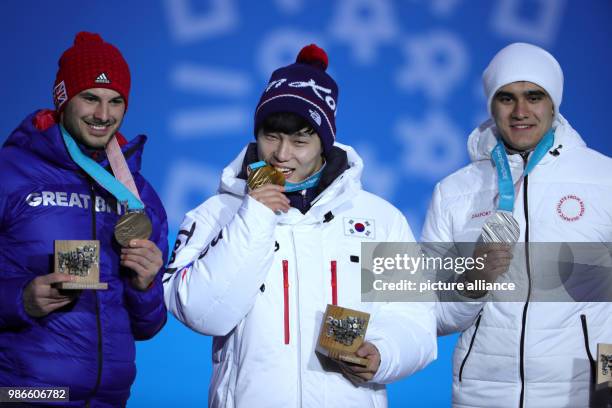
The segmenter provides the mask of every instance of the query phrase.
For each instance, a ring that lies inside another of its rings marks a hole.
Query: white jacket
[[[610,303],[474,302],[466,303],[437,303],[438,335],[462,331],[453,358],[453,407],[588,407],[591,381],[589,354],[596,356],[597,342],[612,343],[612,308]],[[553,148],[527,177],[516,197],[514,215],[521,227],[520,241],[525,243],[528,224],[528,242],[612,242],[612,160],[588,148],[578,134],[562,116],[555,123],[555,139]],[[490,152],[497,142],[493,122],[487,121],[469,135],[468,148],[472,163],[446,178],[436,186],[421,238],[427,242],[475,242],[479,236],[484,222],[495,209],[494,203],[498,192],[496,171],[490,159]],[[514,182],[523,172],[523,160],[519,154],[508,155]],[[537,252],[530,254],[529,261],[531,277],[541,273]],[[585,330],[588,335],[588,351],[585,340]]]
[[[385,384],[410,374],[424,367],[436,357],[435,304],[383,303],[361,303],[360,243],[375,241],[415,241],[403,215],[386,201],[361,189],[360,179],[363,163],[351,147],[339,145],[348,153],[349,168],[316,198],[311,209],[305,215],[293,207],[286,214],[276,215],[267,207],[246,195],[246,182],[238,177],[246,149],[223,171],[219,193],[185,215],[170,268],[178,269],[165,283],[165,297],[168,308],[179,320],[200,333],[215,336],[213,347],[213,375],[210,386],[209,405],[215,407],[382,407],[387,406]],[[372,313],[366,339],[376,346],[381,356],[381,365],[373,380],[359,387],[354,386],[338,372],[326,370],[314,352],[326,304],[332,304],[331,261],[337,262],[336,288],[338,305]],[[363,232],[350,231],[350,221],[364,223]]]

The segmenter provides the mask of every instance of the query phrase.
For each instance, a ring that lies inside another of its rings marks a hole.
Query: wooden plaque
[[[597,388],[612,388],[612,344],[599,343],[597,347],[597,369],[596,384]]]
[[[76,280],[72,282],[61,282],[55,286],[61,289],[72,289],[76,290],[87,289],[107,290],[109,284],[99,282],[99,250],[100,244],[98,240],[54,240],[54,272],[66,273],[76,277]]]
[[[326,310],[319,337],[317,350],[321,353],[333,359],[363,366],[367,366],[369,361],[365,358],[358,357],[355,353],[363,343],[370,316],[368,313],[358,311],[328,304]]]

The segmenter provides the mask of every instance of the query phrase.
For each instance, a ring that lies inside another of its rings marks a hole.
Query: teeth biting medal
[[[247,181],[249,188],[254,189],[258,188],[266,184],[270,184],[285,185],[285,178],[282,172],[279,171],[269,164],[264,161],[260,161],[247,166],[250,171]]]
[[[247,182],[248,185],[252,190],[266,184],[270,183],[285,186],[285,192],[292,192],[304,190],[316,186],[320,180],[325,164],[316,172],[301,182],[293,183],[285,180],[285,177],[283,173],[264,161],[260,161],[247,166],[250,171]]]

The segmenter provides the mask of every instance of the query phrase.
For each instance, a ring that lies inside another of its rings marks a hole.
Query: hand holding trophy
[[[98,240],[56,240],[54,244],[55,245],[54,268],[54,273],[69,274],[73,279],[69,281],[58,282],[53,285],[60,289],[72,289],[70,290],[91,289],[106,290],[109,284],[99,281],[100,272],[99,251],[100,244]]]
[[[371,379],[377,370],[380,363],[380,356],[375,346],[370,343],[363,342],[369,321],[370,315],[367,313],[328,304],[326,310],[322,324],[317,346],[318,352],[337,361],[346,377],[355,385],[359,384]]]

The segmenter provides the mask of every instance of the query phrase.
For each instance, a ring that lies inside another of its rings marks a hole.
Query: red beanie
[[[80,32],[75,37],[73,46],[64,52],[58,62],[59,67],[54,85],[53,94],[54,103],[57,111],[61,112],[64,108],[67,101],[85,89],[96,88],[105,88],[115,90],[123,97],[127,108],[130,85],[130,76],[129,67],[118,49],[114,46],[104,41],[98,34],[86,32]]]

